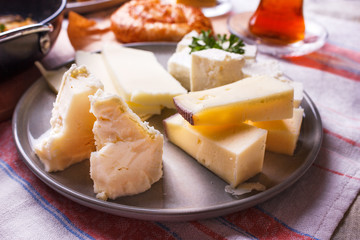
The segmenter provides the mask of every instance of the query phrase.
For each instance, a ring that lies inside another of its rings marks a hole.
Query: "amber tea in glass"
[[[303,14],[303,0],[261,0],[257,9],[250,19],[249,22],[249,31],[254,35],[266,41],[277,44],[290,44],[304,39],[305,33],[305,26]]]

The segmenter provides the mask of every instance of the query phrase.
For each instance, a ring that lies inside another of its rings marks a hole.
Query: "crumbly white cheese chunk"
[[[103,89],[103,86],[99,79],[90,74],[85,66],[78,67],[74,64],[64,75],[62,81],[52,112],[52,116],[50,122],[51,128],[38,139],[35,142],[34,148],[35,152],[43,163],[46,171],[56,171],[63,170],[73,164],[81,161],[90,157],[90,153],[95,150],[94,137],[92,130],[95,118],[90,112],[90,104],[88,96],[93,94],[99,89]]]
[[[96,120],[93,130],[95,138],[96,151],[91,154],[90,161],[90,175],[94,183],[94,192],[98,194],[97,197],[103,199],[111,198],[112,199],[122,196],[138,194],[147,190],[157,181],[162,177],[162,165],[163,137],[161,133],[146,123],[142,122],[140,118],[135,114],[131,110],[120,96],[105,93],[100,90],[94,96],[90,96],[91,104],[91,112],[96,116]]]

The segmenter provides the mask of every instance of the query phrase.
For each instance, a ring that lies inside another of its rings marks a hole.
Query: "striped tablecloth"
[[[252,208],[211,219],[187,222],[160,222],[136,220],[112,215],[94,210],[78,204],[60,195],[44,184],[26,167],[17,151],[12,134],[11,119],[0,123],[0,239],[327,239],[334,238],[360,239],[358,230],[333,236],[334,231],[357,196],[360,188],[360,47],[358,43],[360,36],[360,24],[348,19],[339,19],[328,16],[317,17],[329,29],[330,37],[325,46],[319,50],[306,56],[294,58],[280,59],[281,66],[286,74],[304,84],[304,88],[316,105],[322,117],[324,137],[320,152],[315,162],[303,177],[290,188],[273,198]]]

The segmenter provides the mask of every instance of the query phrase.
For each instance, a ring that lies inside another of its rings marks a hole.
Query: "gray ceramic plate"
[[[320,115],[307,93],[301,105],[305,112],[301,132],[294,157],[266,152],[265,157],[263,172],[254,177],[251,181],[257,181],[265,185],[267,190],[260,192],[253,192],[237,197],[230,195],[224,191],[226,183],[198,163],[179,148],[167,141],[164,145],[163,164],[164,176],[160,181],[154,184],[150,190],[134,196],[118,198],[114,201],[103,201],[96,198],[93,192],[93,183],[89,176],[89,161],[87,160],[73,166],[61,172],[53,173],[46,172],[42,164],[32,149],[31,140],[37,138],[50,127],[49,120],[51,116],[52,105],[56,96],[48,87],[44,79],[40,78],[23,96],[17,106],[13,118],[13,131],[17,147],[27,165],[42,181],[61,194],[83,205],[102,211],[122,216],[140,219],[151,220],[182,221],[209,218],[232,213],[258,204],[274,196],[289,187],[303,175],[315,160],[322,141],[322,127]],[[153,51],[165,67],[168,57],[175,51],[175,44],[166,44],[154,43],[152,44],[136,44],[130,46],[147,50]],[[162,132],[162,120],[174,112],[169,110],[149,120],[150,124]]]

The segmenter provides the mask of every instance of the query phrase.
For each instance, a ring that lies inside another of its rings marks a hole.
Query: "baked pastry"
[[[177,41],[181,40],[183,36],[193,30],[200,32],[202,30],[212,30],[211,22],[202,12],[199,8],[188,6],[181,4],[174,4],[164,3],[158,0],[133,0],[123,5],[111,15],[111,29],[114,33],[118,41],[126,43],[133,42],[158,41]]]

